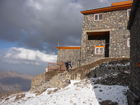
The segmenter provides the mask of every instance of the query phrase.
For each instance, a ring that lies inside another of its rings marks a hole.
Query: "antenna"
[[[58,48],[60,46],[59,39],[57,44]]]

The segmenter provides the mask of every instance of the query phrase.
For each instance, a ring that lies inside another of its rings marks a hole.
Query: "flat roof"
[[[81,49],[81,47],[79,46],[62,46],[58,47],[55,47],[60,50],[61,49]]]
[[[82,11],[80,12],[85,15],[87,14],[91,14],[105,12],[114,11],[128,9],[132,7],[132,5],[133,1],[129,0],[131,1],[127,1],[112,3],[112,5],[111,6],[100,8],[88,10]]]

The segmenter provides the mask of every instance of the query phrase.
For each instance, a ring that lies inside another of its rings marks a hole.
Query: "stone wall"
[[[122,60],[107,62],[102,64],[96,67],[91,69],[90,71],[91,71],[89,75],[93,77],[105,77],[111,75],[117,75],[118,73],[122,73],[127,72],[125,73],[130,73],[130,60],[129,59],[127,60]]]
[[[105,54],[101,55],[96,55],[95,53],[95,49],[93,49],[97,46],[95,45],[100,45],[105,46],[105,40],[89,40],[87,43],[88,47],[87,45],[87,49],[86,47],[88,53],[86,53],[86,56],[89,57],[96,57],[94,56],[98,57],[102,57],[103,59],[104,55]]]
[[[58,52],[57,62],[62,62],[71,61],[72,63],[72,67],[75,68],[73,67],[78,67],[79,66],[80,54],[80,49],[59,49]]]
[[[104,77],[105,75],[114,74],[119,72],[130,71],[130,62],[129,58],[104,58],[106,59],[101,59],[91,63],[89,63],[73,70],[74,71],[70,73],[71,77],[71,79],[75,79],[79,78],[82,79],[86,77],[87,77],[88,73],[90,76],[91,74],[93,78],[95,73],[97,77],[101,77],[102,76]]]
[[[131,41],[130,46],[131,44],[130,56],[131,64],[130,62],[131,66],[131,79],[129,88],[130,88],[128,96],[128,105],[140,105],[140,1],[138,0],[134,0],[134,3],[132,8],[131,17],[129,22],[131,23],[131,26],[129,26],[130,32],[131,33],[130,37]]]
[[[91,78],[91,80],[94,80],[94,83],[97,84],[112,85],[118,85],[127,86],[129,85],[130,77],[130,60],[128,59],[121,59],[123,60],[109,61],[111,62],[102,63],[102,64],[91,69],[89,74],[88,77]],[[93,78],[97,78],[96,79],[92,79]]]
[[[140,81],[139,83],[140,77],[140,65],[138,65],[140,62],[140,12],[139,14],[140,9],[140,5],[139,3],[139,8],[137,10],[134,22],[133,21],[133,25],[130,32],[131,32],[131,67],[132,67],[131,71],[132,75],[132,79],[133,83],[131,83],[132,87],[136,94],[137,92],[140,98]]]
[[[84,63],[92,60],[92,62],[98,59],[103,58],[105,57],[101,56],[98,56],[94,54],[95,47],[97,43],[93,40],[88,40],[88,36],[87,32],[98,32],[109,31],[109,38],[110,42],[109,51],[109,57],[115,58],[115,57],[119,58],[120,57],[129,57],[130,55],[129,56],[130,49],[127,45],[127,40],[130,36],[130,34],[128,30],[127,29],[128,16],[127,15],[127,10],[121,10],[117,11],[114,11],[101,13],[103,14],[103,19],[100,21],[94,21],[94,14],[92,14],[84,15],[83,26],[82,38],[81,43],[81,59],[82,64],[86,64]]]

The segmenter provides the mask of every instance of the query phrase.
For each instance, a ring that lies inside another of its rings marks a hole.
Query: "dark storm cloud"
[[[11,42],[18,42],[19,45],[24,47],[33,48],[44,50],[54,48],[57,44],[58,40],[59,41],[61,45],[79,45],[80,43],[81,29],[82,20],[82,16],[80,13],[81,10],[85,9],[101,7],[102,6],[107,5],[110,3],[106,0],[0,0],[0,40],[3,40]]]

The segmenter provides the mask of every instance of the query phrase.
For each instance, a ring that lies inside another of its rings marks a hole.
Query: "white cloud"
[[[107,0],[99,0],[99,2],[104,3],[109,3],[109,1]]]
[[[57,58],[57,55],[52,54],[48,54],[41,52],[38,50],[34,50],[22,48],[18,48],[14,47],[12,48],[7,49],[3,50],[0,50],[0,71],[13,71],[27,74],[31,74],[34,75],[39,74],[43,72],[45,72],[45,68],[47,67],[48,62],[56,62]]]
[[[18,48],[14,47],[12,48],[11,48],[6,52],[4,56],[6,58],[12,59],[25,60],[29,60],[36,61],[40,62],[38,61],[45,62],[56,62],[57,56],[56,55],[46,54],[41,52],[37,50],[35,50],[37,51],[23,48]]]

